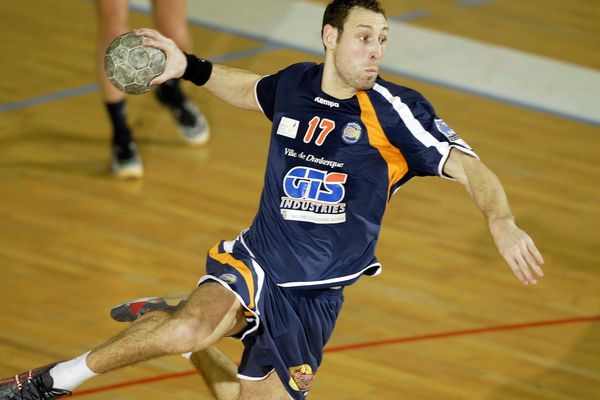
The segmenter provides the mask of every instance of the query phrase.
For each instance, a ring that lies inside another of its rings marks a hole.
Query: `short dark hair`
[[[343,31],[343,27],[346,20],[351,9],[355,7],[364,8],[383,15],[386,18],[385,10],[378,0],[333,0],[326,8],[323,17],[321,33],[321,37],[323,35],[324,27],[328,24],[337,29],[341,34]]]

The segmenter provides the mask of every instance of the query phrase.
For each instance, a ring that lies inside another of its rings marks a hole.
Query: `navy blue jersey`
[[[435,112],[431,105],[416,91],[378,79],[372,89],[360,92],[345,101],[326,95],[321,89],[323,64],[299,63],[272,75],[264,77],[256,84],[256,98],[263,112],[273,123],[264,186],[258,213],[244,238],[255,259],[278,285],[286,287],[331,286],[351,284],[363,274],[374,275],[380,273],[381,267],[374,254],[383,215],[390,198],[396,190],[414,176],[443,175],[443,165],[453,147],[475,156],[472,150]]]

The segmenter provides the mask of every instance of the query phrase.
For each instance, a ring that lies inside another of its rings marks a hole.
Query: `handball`
[[[164,71],[166,63],[166,55],[162,50],[150,47],[144,47],[142,43],[144,36],[137,36],[132,32],[128,32],[118,37],[110,43],[106,51],[104,59],[104,70],[110,82],[120,91],[130,94],[141,94],[151,90],[150,81]]]

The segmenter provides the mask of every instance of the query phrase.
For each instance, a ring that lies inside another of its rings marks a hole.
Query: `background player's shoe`
[[[171,297],[149,297],[131,300],[113,307],[110,313],[113,320],[120,322],[132,322],[144,315],[153,311],[164,311],[169,313],[173,313],[181,307],[187,301],[187,296],[175,296]]]
[[[169,109],[174,117],[181,133],[185,140],[191,144],[204,144],[210,139],[210,131],[208,123],[204,115],[187,99],[179,99],[178,104],[168,100],[168,97],[165,93],[165,89],[162,85],[157,87],[155,92],[159,102]]]
[[[56,363],[50,365],[23,373],[15,376],[11,378],[7,378],[0,381],[0,400],[31,400],[56,399],[71,394],[71,392],[66,390],[58,389],[53,388],[53,380],[49,373],[49,371]]]
[[[140,158],[138,154],[136,143],[133,141],[129,141],[124,143],[116,143],[112,145],[112,151],[111,170],[114,176],[121,178],[141,178],[143,175],[143,166]]]

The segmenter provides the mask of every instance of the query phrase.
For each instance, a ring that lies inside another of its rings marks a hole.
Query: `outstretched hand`
[[[536,276],[540,277],[544,276],[541,266],[544,262],[543,258],[534,243],[532,239],[511,220],[490,223],[490,230],[494,239],[495,244],[499,252],[509,265],[516,277],[525,285],[537,283]]]
[[[171,39],[167,38],[157,31],[150,29],[145,28],[141,29],[134,29],[134,33],[138,36],[144,36],[143,46],[157,48],[165,52],[166,56],[166,64],[165,69],[162,74],[153,79],[150,83],[152,85],[159,85],[170,79],[181,77],[184,73],[187,66],[187,61],[185,56],[183,53]]]

